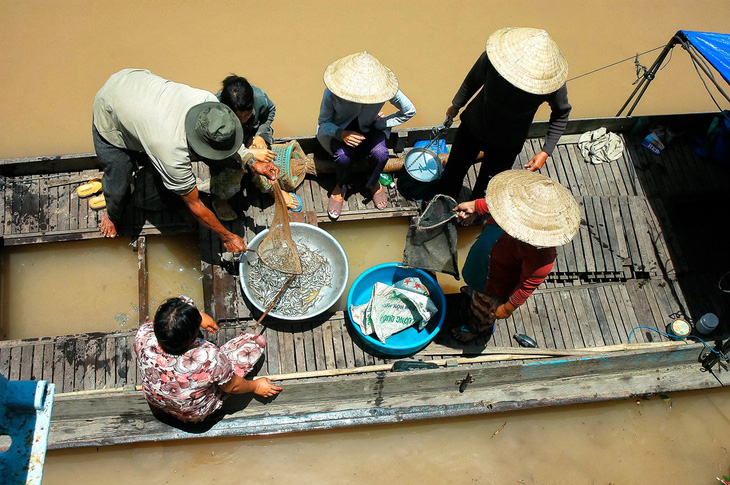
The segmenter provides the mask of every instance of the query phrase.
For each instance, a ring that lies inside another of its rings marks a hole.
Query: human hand
[[[366,138],[362,135],[353,131],[346,130],[342,132],[342,139],[348,146],[355,147],[359,146]]]
[[[276,157],[276,153],[264,147],[265,148],[254,148],[248,149],[253,155],[255,160],[262,162],[273,162]]]
[[[200,312],[202,320],[200,327],[212,334],[220,329],[214,319],[204,312]]]
[[[526,169],[530,171],[535,171],[540,169],[545,163],[548,157],[548,153],[541,151],[534,156],[525,166]]]
[[[267,398],[279,394],[284,388],[273,385],[268,378],[263,377],[255,380],[256,386],[253,392],[259,396]]]
[[[259,136],[254,136],[250,148],[262,148],[266,149],[267,147],[266,141],[261,137]]]
[[[266,177],[270,180],[273,181],[278,178],[279,170],[278,166],[271,162],[262,162],[256,161],[251,165],[251,169],[255,172]]]
[[[249,250],[243,238],[232,233],[230,233],[230,236],[223,241],[224,246],[228,252],[234,253],[238,253],[243,252]]]
[[[446,115],[449,120],[453,121],[456,116],[457,116],[459,112],[459,108],[458,107],[451,105],[446,111]]]
[[[382,111],[380,111],[376,117],[376,119],[381,119],[385,117],[385,113]]]
[[[463,225],[470,225],[476,217],[475,210],[475,201],[466,201],[468,202],[463,202],[456,206],[453,211],[457,212],[456,218],[459,223]]]
[[[507,302],[499,305],[496,309],[494,313],[494,317],[498,319],[505,319],[509,317],[515,309],[515,308],[511,303]]]

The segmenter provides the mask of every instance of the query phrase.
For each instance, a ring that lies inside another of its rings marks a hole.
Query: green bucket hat
[[[206,102],[194,106],[186,113],[185,128],[188,142],[195,152],[202,157],[212,160],[222,160],[234,154],[241,147],[243,140],[243,129],[238,119],[229,107],[219,102]]]

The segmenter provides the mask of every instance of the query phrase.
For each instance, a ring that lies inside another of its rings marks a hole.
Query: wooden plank
[[[136,244],[138,267],[138,292],[139,314],[138,324],[140,325],[147,321],[149,317],[149,307],[147,261],[147,253],[146,236],[141,236],[136,239]]]
[[[354,366],[354,360],[348,360],[346,350],[344,344],[344,340],[343,333],[346,333],[345,323],[344,320],[337,323],[333,322],[332,326],[333,340],[333,345],[335,352],[335,362],[337,368],[345,368]]]
[[[626,289],[624,284],[620,284],[609,287],[613,294],[613,298],[616,303],[617,308],[614,312],[614,318],[617,324],[622,326],[619,330],[623,340],[625,335],[625,342],[628,342],[628,337],[632,330],[637,324],[637,320]],[[641,343],[646,342],[640,331],[637,336],[635,331],[635,336],[633,341]]]
[[[587,227],[590,237],[593,258],[595,262],[595,270],[598,275],[605,273],[606,269],[601,245],[601,241],[598,224],[593,205],[593,197],[585,197],[583,201],[586,215]]]
[[[541,317],[538,313],[536,300],[532,298],[528,298],[524,305],[526,306],[531,324],[532,331],[532,335],[540,348],[548,348],[548,347],[541,322]]]
[[[618,343],[611,332],[609,326],[607,318],[603,310],[598,293],[597,288],[588,288],[587,291],[593,311],[596,316],[597,321],[601,334],[606,345],[613,345]]]
[[[286,325],[286,330],[282,324],[282,328],[277,328],[277,337],[279,345],[279,355],[280,371],[286,373],[296,372],[297,370],[295,355],[295,348],[293,331],[291,329],[290,325]]]
[[[559,298],[561,307],[565,313],[565,322],[564,329],[567,327],[567,333],[564,331],[562,335],[569,336],[571,344],[570,348],[582,348],[586,346],[586,344],[581,333],[577,315],[576,314],[572,299],[569,291],[562,291],[555,294],[554,298]]]
[[[611,213],[609,224],[612,220],[613,223],[611,227],[615,235],[617,243],[617,247],[615,249],[624,269],[624,277],[631,277],[630,270],[625,269],[630,267],[631,261],[624,225],[622,219],[621,211],[618,197],[611,197],[608,201],[608,209]]]
[[[50,177],[48,176],[41,176],[38,180],[39,187],[38,190],[39,203],[38,212],[38,231],[43,232],[48,231],[49,214],[50,202],[48,194],[49,190],[48,185]]]
[[[573,342],[565,327],[566,317],[566,313],[562,306],[562,302],[559,297],[555,292],[551,292],[542,294],[548,312],[550,316],[550,324],[556,345],[558,349],[574,348]]]
[[[633,228],[636,235],[638,247],[641,257],[644,271],[652,275],[656,275],[657,265],[654,254],[654,250],[649,233],[648,226],[643,207],[646,205],[641,198],[630,198],[629,203]]]
[[[554,151],[552,157],[557,162],[563,167],[566,179],[566,185],[574,196],[578,196],[582,194],[576,175],[576,167],[574,167],[568,155],[567,150],[559,145]]]
[[[306,367],[309,370],[317,370],[317,363],[313,327],[313,323],[309,322],[301,325],[300,334],[303,336]]]
[[[31,346],[29,345],[32,349],[32,360],[30,376],[30,380],[42,380],[44,371],[44,345],[41,343],[36,343]]]
[[[640,250],[639,249],[638,242],[633,225],[633,220],[631,214],[630,203],[631,197],[619,197],[619,203],[621,220],[627,243],[629,257],[634,270],[637,271],[643,272],[645,267]]]
[[[333,323],[332,319],[327,319],[321,326],[324,350],[324,369],[333,369],[337,368],[336,363],[336,353],[334,343]]]
[[[32,380],[33,349],[33,345],[23,345],[19,347],[20,353],[20,365],[19,380]]]
[[[607,345],[599,326],[597,317],[589,294],[586,288],[577,292],[571,294],[574,304],[574,306],[583,338],[587,346],[598,346]]]
[[[322,327],[323,323],[314,323],[312,329],[313,349],[313,353],[316,366],[315,365],[316,370],[327,369],[324,335]]]
[[[133,349],[128,349],[126,336],[122,336],[115,339],[115,365],[116,369],[114,377],[115,387],[124,387],[128,385],[128,380],[127,378],[129,362],[130,359],[137,359]]]
[[[614,207],[611,201],[616,201],[616,210],[617,208],[617,201],[616,197],[600,197],[600,207],[603,212],[604,221],[610,248],[609,250],[613,263],[613,267],[617,277],[621,275],[625,277],[629,275],[623,274],[624,267],[624,263],[626,255],[624,251],[625,247],[624,235],[618,233],[617,229],[623,227],[620,221],[620,216],[613,213]]]
[[[301,325],[297,323],[296,326],[292,325],[294,348],[296,371],[301,372],[309,370],[316,370],[314,369],[308,369],[307,366],[306,352],[305,348],[304,337],[301,330]]]
[[[53,371],[52,378],[48,379],[56,385],[56,392],[60,393],[69,391],[68,390],[65,385],[65,375],[66,357],[65,348],[67,341],[65,338],[55,339],[53,346]]]
[[[613,315],[613,309],[615,306],[612,296],[609,298],[605,290],[606,286],[600,286],[595,288],[595,292],[598,296],[598,300],[599,302],[607,323],[607,327],[615,344],[619,344],[625,342],[621,337],[618,327]]]
[[[70,219],[71,215],[70,194],[70,190],[68,186],[58,186],[57,209],[57,230],[62,231],[72,229]]]
[[[605,272],[609,273],[613,272],[614,273],[619,271],[620,265],[616,263],[613,252],[613,247],[615,246],[610,239],[607,227],[608,223],[603,211],[602,202],[608,200],[606,196],[592,197],[593,207],[598,231],[599,243],[605,267]]]
[[[136,355],[134,349],[135,337],[134,333],[129,335],[125,336],[125,345],[126,347],[125,356],[127,356],[127,361],[126,386],[135,386],[141,382]]]
[[[109,389],[117,388],[116,376],[117,378],[117,371],[116,348],[115,344],[118,338],[113,336],[109,336],[104,339],[105,350],[104,355],[105,359],[103,369],[104,377],[102,387]]]
[[[580,176],[579,187],[581,187],[581,192],[580,194],[584,196],[597,195],[600,190],[594,186],[594,177],[586,163],[581,163],[582,157],[574,145],[563,145],[566,155],[570,158],[571,165],[575,168],[576,178]]]
[[[4,376],[8,379],[10,374],[11,351],[11,347],[9,346],[5,347],[3,345],[0,349],[0,375]]]
[[[264,327],[261,332],[265,334],[266,341],[265,358],[265,362],[266,372],[269,374],[276,374],[281,372],[281,368],[279,362],[279,345],[278,332]]]

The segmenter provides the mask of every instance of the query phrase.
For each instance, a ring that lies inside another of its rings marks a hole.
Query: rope
[[[660,334],[673,340],[677,339],[676,337],[667,333],[658,330],[652,327],[646,326],[637,326],[632,328],[632,329],[628,336],[628,343],[631,343],[631,339],[633,334],[635,330],[642,328],[648,329]],[[695,339],[701,343],[709,350],[713,353],[717,354],[721,353],[712,348],[703,340],[699,337],[693,335],[689,335],[686,339]]]
[[[619,61],[615,62],[580,75],[569,79],[565,82],[569,82],[580,78],[594,73],[614,66],[627,61],[634,59],[638,62],[638,57],[657,50],[664,48],[666,46],[662,45],[655,48],[646,51],[641,53],[638,53],[633,56],[628,57]]]
[[[712,71],[707,65],[704,60],[700,56],[690,56],[690,60],[691,59],[696,72],[707,92],[715,105],[720,112],[726,118],[730,118],[723,108],[721,108],[719,104],[716,100],[709,88],[704,78],[700,72],[697,66],[697,62],[695,58],[696,57],[702,62],[705,68],[710,74],[710,78],[714,81],[714,75],[712,75]],[[692,45],[688,43],[682,45],[685,49],[689,49]]]

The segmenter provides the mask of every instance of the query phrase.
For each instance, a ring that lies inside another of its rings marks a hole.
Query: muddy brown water
[[[568,58],[571,78],[665,44],[677,29],[728,32],[730,12],[724,0],[672,0],[538,3],[520,0],[390,2],[382,0],[354,3],[331,0],[296,2],[290,0],[244,1],[95,2],[90,0],[28,0],[22,2],[0,1],[0,158],[91,152],[91,107],[95,93],[111,73],[127,67],[142,67],[173,80],[216,92],[221,79],[232,72],[248,77],[277,103],[276,136],[313,135],[323,88],[322,70],[336,58],[367,49],[393,69],[419,113],[405,127],[433,126],[440,123],[462,79],[483,49],[488,33],[505,26],[546,27]],[[44,484],[85,483],[369,483],[718,483],[714,477],[730,474],[730,393],[720,390],[672,395],[669,399],[633,400],[468,418],[267,437],[179,442],[52,452],[47,457]],[[123,240],[4,249],[2,253],[0,339],[134,328],[136,320],[136,256]],[[149,245],[151,309],[168,296],[186,293],[201,301],[196,238],[150,238]],[[711,111],[716,109],[683,50],[676,47],[671,59],[652,84],[635,114]],[[632,60],[568,82],[573,118],[613,116],[632,90],[636,67]],[[405,226],[374,223],[371,228],[391,239],[355,252],[364,232],[350,223],[325,224],[352,256],[350,282],[367,266],[400,259]],[[638,58],[647,67],[654,61],[656,51]],[[441,278],[440,282],[451,292],[459,283]],[[546,119],[549,111],[541,109],[536,119]]]

